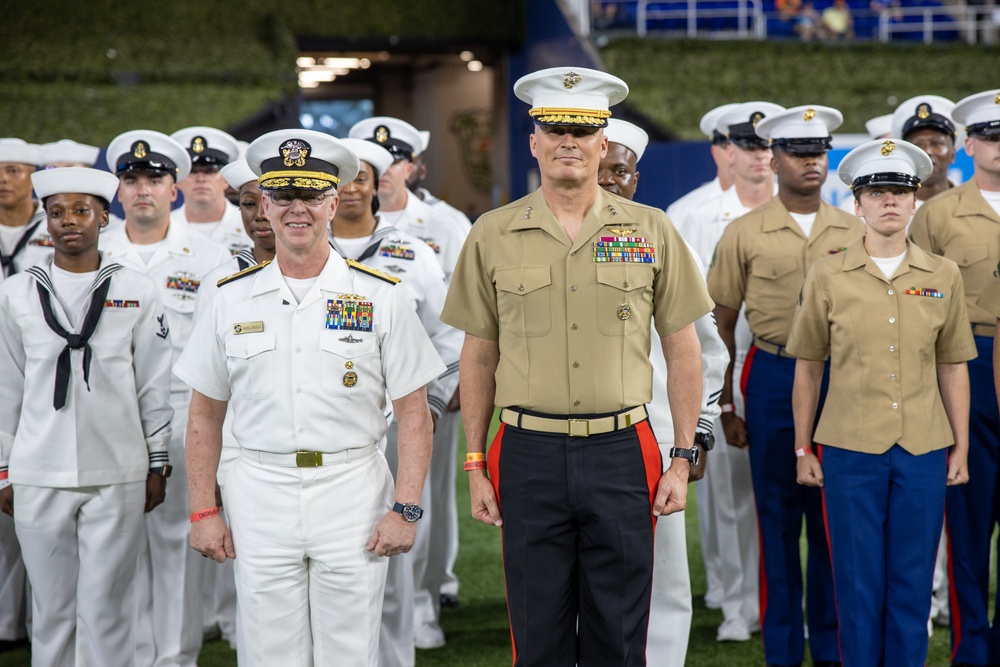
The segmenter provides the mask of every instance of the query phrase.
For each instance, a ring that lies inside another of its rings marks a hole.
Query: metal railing
[[[730,38],[764,40],[768,35],[767,20],[780,18],[776,12],[764,13],[761,0],[736,0],[736,6],[729,0],[606,0],[600,5],[616,7],[618,16],[613,22],[612,30],[631,29],[631,20],[623,21],[627,8],[634,8],[634,31],[639,36],[646,36],[649,32],[683,35],[690,38],[712,36]],[[960,5],[944,5],[933,7],[899,7],[879,12],[865,9],[853,11],[854,22],[867,19],[868,25],[877,24],[873,31],[857,35],[860,39],[876,39],[881,42],[890,42],[905,35],[920,34],[924,43],[929,44],[935,40],[935,35],[944,32],[957,32],[966,43],[973,44],[978,42],[995,43],[1000,22],[1000,11],[994,7],[979,7]],[[735,25],[718,28],[705,26],[711,19],[735,19]],[[670,29],[650,28],[650,21],[672,21],[673,25]],[[593,14],[587,32],[591,26],[596,32],[606,29]],[[993,17],[984,13],[984,9],[994,11]],[[719,7],[723,3],[730,6]]]
[[[649,20],[680,20],[684,26],[683,30],[688,37],[695,37],[699,35],[698,24],[699,19],[728,18],[736,18],[736,30],[701,30],[702,33],[711,32],[719,34],[734,34],[741,39],[766,39],[766,21],[760,0],[737,0],[737,6],[711,8],[706,6],[723,3],[731,5],[733,0],[686,0],[683,8],[665,9],[649,7],[650,0],[638,0],[636,7],[636,31],[639,36],[646,36]],[[652,4],[667,4],[656,1]]]
[[[987,25],[980,26],[975,7],[951,5],[950,6],[895,8],[884,12],[879,16],[878,35],[879,42],[891,42],[894,35],[905,33],[922,33],[924,44],[933,44],[935,31],[954,31],[962,33],[966,42],[970,44],[976,44],[979,28]],[[901,19],[908,16],[922,17],[921,21],[906,22]]]

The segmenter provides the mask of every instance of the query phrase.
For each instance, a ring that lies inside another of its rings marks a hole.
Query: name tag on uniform
[[[341,330],[371,332],[373,324],[373,303],[360,300],[339,298],[327,300],[327,311],[325,327],[332,330]]]
[[[617,236],[613,237],[600,237],[600,241],[593,242],[594,262],[622,262],[651,263],[655,262],[655,246],[644,238],[640,237]]]
[[[104,304],[104,308],[138,308],[141,303],[137,300],[127,300],[107,299]]]
[[[260,333],[264,331],[264,325],[263,321],[252,321],[250,322],[237,323],[233,325],[233,331],[234,335],[238,335],[250,333]]]
[[[945,294],[934,288],[922,288],[912,287],[903,292],[907,295],[911,295],[936,298],[944,298]]]

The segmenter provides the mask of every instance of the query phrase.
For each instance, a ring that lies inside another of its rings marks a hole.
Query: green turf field
[[[442,622],[449,643],[441,649],[417,652],[417,667],[503,667],[510,664],[511,658],[500,555],[500,538],[498,530],[473,521],[469,512],[468,489],[459,464],[458,494],[461,545],[456,570],[461,582],[459,609],[443,609]],[[694,598],[694,616],[687,662],[687,667],[762,667],[764,663],[760,636],[756,635],[747,643],[716,643],[715,638],[716,629],[721,620],[721,612],[705,608],[702,599],[705,588],[705,578],[700,556],[696,516],[694,509],[694,484],[689,489],[689,508],[687,512],[688,548]],[[213,641],[205,645],[199,661],[200,667],[235,667],[235,654],[224,641]],[[949,664],[947,628],[935,628],[926,667],[944,667]],[[22,647],[0,654],[0,667],[27,667],[30,663],[28,649]],[[464,461],[464,444],[460,444],[459,456]]]

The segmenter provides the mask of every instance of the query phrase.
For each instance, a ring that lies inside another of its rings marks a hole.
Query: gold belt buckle
[[[323,465],[322,456],[322,452],[306,451],[298,451],[296,454],[296,467],[302,468],[319,467]]]
[[[589,437],[590,433],[589,430],[590,420],[575,419],[567,420],[568,424],[568,435],[572,437]]]

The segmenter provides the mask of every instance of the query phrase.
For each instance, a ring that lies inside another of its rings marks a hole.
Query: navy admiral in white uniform
[[[407,552],[414,542],[421,490],[430,459],[432,425],[424,387],[445,369],[412,309],[396,290],[396,279],[335,254],[328,243],[327,230],[339,201],[335,185],[354,179],[359,159],[339,141],[316,131],[284,130],[261,136],[248,148],[247,161],[261,181],[263,207],[277,238],[275,261],[252,268],[223,281],[173,372],[193,388],[187,443],[190,471],[192,547],[217,561],[238,556],[237,583],[242,630],[241,665],[313,665],[376,666],[386,557]],[[217,515],[215,483],[226,405],[233,402],[233,432],[241,454],[226,478],[224,498],[230,526]],[[395,487],[378,445],[388,430],[385,413],[387,393],[399,426],[399,468]]]
[[[143,515],[162,502],[169,468],[167,446],[171,434],[169,328],[158,289],[150,279],[102,257],[98,251],[99,228],[108,222],[108,202],[117,191],[118,179],[105,171],[71,167],[33,173],[34,186],[48,213],[48,232],[54,243],[54,258],[9,278],[0,288],[0,403],[0,508],[13,515],[27,570],[33,584],[32,664],[41,667],[72,667],[78,658],[91,665],[128,667],[132,664],[132,587],[140,542],[143,538]]]
[[[101,235],[100,246],[106,258],[151,277],[161,293],[171,326],[171,344],[175,360],[186,343],[193,327],[195,298],[204,275],[231,257],[224,247],[191,230],[187,223],[170,218],[170,206],[177,196],[177,183],[188,175],[191,162],[185,149],[170,137],[151,130],[134,130],[115,137],[107,149],[108,166],[120,177],[118,197],[125,214],[125,224],[111,228]],[[175,480],[161,510],[146,516],[148,544],[141,551],[136,585],[137,601],[136,664],[160,667],[194,667],[202,644],[201,582],[204,564],[188,547],[189,527],[183,427],[177,426],[169,447]],[[170,399],[177,424],[185,424],[190,394],[186,385],[173,378]]]

